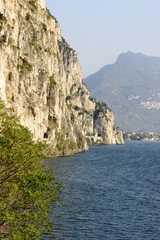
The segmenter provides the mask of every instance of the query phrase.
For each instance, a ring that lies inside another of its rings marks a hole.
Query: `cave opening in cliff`
[[[44,134],[43,138],[47,139],[48,137],[48,133],[47,132],[45,133]]]

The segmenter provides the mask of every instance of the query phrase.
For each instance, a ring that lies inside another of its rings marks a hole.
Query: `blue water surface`
[[[90,147],[89,151],[85,153],[80,153],[70,157],[50,158],[45,161],[45,168],[52,169],[56,178],[64,187],[60,195],[63,200],[61,204],[55,207],[51,208],[49,216],[53,224],[53,232],[43,234],[42,240],[47,240],[51,239],[60,240],[141,240],[160,240],[160,142],[128,142],[124,145],[118,145],[114,146],[104,145]]]

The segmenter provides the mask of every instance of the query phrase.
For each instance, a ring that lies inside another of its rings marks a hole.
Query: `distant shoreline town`
[[[137,133],[133,131],[134,132],[126,132],[124,131],[123,133],[124,141],[160,141],[160,134],[155,133],[151,132],[145,132]]]

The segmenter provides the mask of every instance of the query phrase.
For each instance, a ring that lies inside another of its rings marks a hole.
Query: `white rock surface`
[[[12,107],[15,113],[20,119],[21,124],[28,127],[33,134],[35,140],[46,141],[49,145],[48,155],[65,155],[72,154],[79,151],[85,151],[89,148],[86,139],[87,133],[91,136],[96,134],[103,128],[102,132],[109,137],[106,138],[98,137],[98,142],[103,142],[108,144],[123,143],[123,137],[120,142],[116,140],[118,135],[113,127],[114,116],[112,112],[107,113],[107,118],[111,119],[105,122],[100,118],[95,125],[94,120],[96,102],[90,100],[89,92],[86,86],[82,82],[81,68],[77,58],[77,54],[66,42],[62,37],[60,28],[55,18],[51,16],[45,8],[45,0],[39,0],[35,3],[35,7],[26,0],[0,0],[0,11],[1,15],[0,26],[0,97],[8,107]],[[96,138],[93,142],[97,142]]]

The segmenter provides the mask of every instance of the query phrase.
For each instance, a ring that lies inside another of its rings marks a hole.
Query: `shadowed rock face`
[[[67,155],[82,151],[86,151],[88,148],[86,137],[87,133],[94,138],[93,142],[96,141],[96,132],[97,124],[94,123],[94,115],[96,106],[96,102],[90,99],[89,91],[82,81],[81,67],[78,61],[77,54],[66,42],[62,37],[59,25],[55,18],[45,9],[45,1],[41,0],[37,1],[11,0],[6,1],[0,0],[0,96],[4,101],[7,107],[11,107],[15,113],[20,119],[22,125],[27,126],[33,134],[35,140],[45,141],[49,144],[48,151],[49,156]],[[113,126],[113,114],[111,114],[112,124],[106,124],[106,128],[110,130],[113,139],[108,143],[116,143],[116,135]],[[102,136],[99,142],[105,142]],[[122,138],[119,143],[124,143]]]

